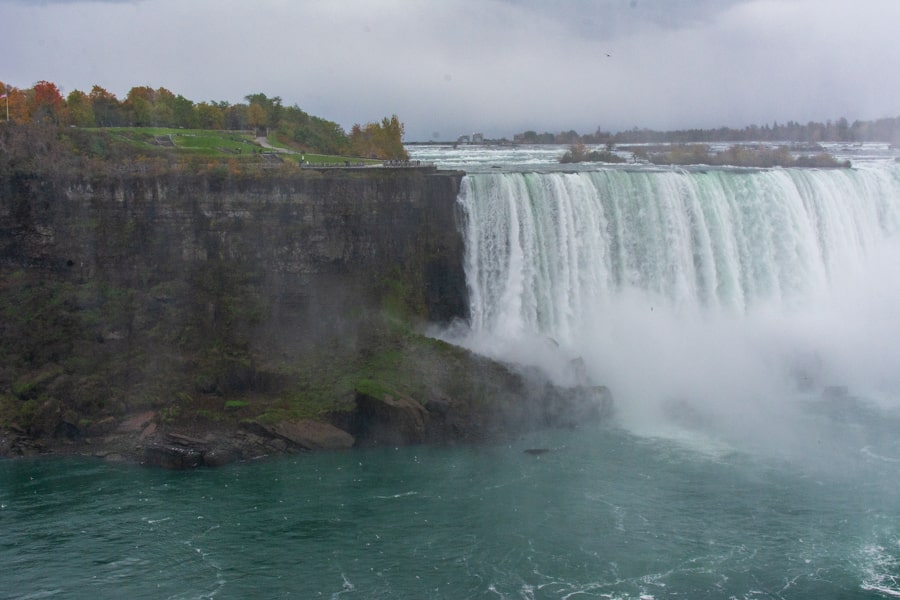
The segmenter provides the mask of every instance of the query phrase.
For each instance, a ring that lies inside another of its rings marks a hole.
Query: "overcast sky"
[[[900,0],[0,0],[0,81],[26,88],[43,79],[56,83],[65,93],[99,84],[123,99],[132,86],[165,87],[190,99],[242,102],[245,95],[259,91],[346,127],[397,114],[406,127],[406,140],[453,139],[464,133],[482,132],[489,137],[509,137],[524,130],[593,132],[598,126],[613,131],[641,127],[666,129],[845,118],[850,120],[900,116]]]

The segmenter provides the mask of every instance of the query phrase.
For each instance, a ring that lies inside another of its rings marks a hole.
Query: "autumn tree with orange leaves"
[[[94,85],[88,93],[74,89],[65,98],[54,83],[41,80],[30,89],[20,89],[0,83],[0,93],[8,94],[10,121],[18,123],[34,123],[88,128],[97,127],[166,127],[265,131],[276,140],[303,151],[392,160],[408,160],[408,155],[402,143],[403,125],[396,115],[363,126],[355,124],[349,137],[339,124],[306,113],[296,105],[284,106],[280,97],[269,97],[262,93],[245,95],[246,103],[231,104],[224,101],[194,102],[163,87],[137,86],[131,88],[123,101],[100,85]]]
[[[60,124],[65,116],[65,102],[59,90],[55,84],[41,80],[34,85],[27,100],[28,112],[31,121],[37,123]]]
[[[4,83],[0,81],[0,94],[6,93],[7,97],[4,101],[3,110],[4,108],[4,120],[7,104],[8,106],[8,112],[10,121],[17,123],[25,123],[30,121],[30,116],[28,112],[27,99],[27,92]]]

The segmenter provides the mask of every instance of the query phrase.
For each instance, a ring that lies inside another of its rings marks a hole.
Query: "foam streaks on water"
[[[900,445],[896,392],[899,286],[896,236],[897,166],[881,163],[850,172],[722,172],[502,173],[467,178],[463,204],[485,229],[470,233],[485,242],[470,260],[477,331],[490,334],[471,342],[499,355],[534,361],[559,378],[587,376],[614,388],[619,421],[471,446],[370,449],[306,455],[185,473],[128,468],[89,460],[0,461],[0,598],[295,598],[581,600],[892,598],[900,596]],[[788,364],[791,378],[779,383],[777,373]]]

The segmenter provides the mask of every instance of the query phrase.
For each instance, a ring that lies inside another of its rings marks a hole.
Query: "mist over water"
[[[900,598],[900,427],[898,359],[900,280],[900,166],[880,156],[844,171],[593,169],[563,173],[543,149],[515,154],[484,149],[456,152],[450,159],[484,166],[465,178],[459,203],[466,216],[473,323],[456,339],[482,352],[542,369],[560,382],[607,384],[613,391],[618,412],[615,422],[535,432],[519,439],[474,445],[386,447],[315,453],[186,472],[129,467],[85,458],[0,461],[0,598],[238,599],[242,598],[604,600]],[[439,150],[418,148],[413,158],[440,161]]]
[[[496,357],[541,367],[564,383],[572,378],[571,360],[583,360],[590,381],[612,388],[620,423],[634,432],[667,437],[696,437],[790,457],[809,456],[813,449],[824,462],[818,431],[810,428],[809,404],[819,402],[861,402],[894,411],[900,394],[900,235],[900,167],[882,161],[849,170],[637,170],[605,169],[580,172],[513,172],[472,174],[465,178],[459,199],[466,215],[467,274],[471,297],[472,327],[463,343]]]

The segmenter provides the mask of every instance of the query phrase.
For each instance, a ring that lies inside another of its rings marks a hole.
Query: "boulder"
[[[376,445],[400,445],[426,442],[426,424],[428,416],[424,406],[409,397],[396,397],[387,393],[378,396],[357,392],[356,401],[359,424],[359,438],[361,443]]]
[[[199,467],[204,465],[203,453],[196,448],[163,444],[152,444],[144,447],[143,464],[172,469],[186,469]]]
[[[306,450],[328,450],[347,449],[352,447],[355,441],[352,435],[330,424],[311,420],[305,419],[299,421],[281,422],[268,429],[274,434]]]

